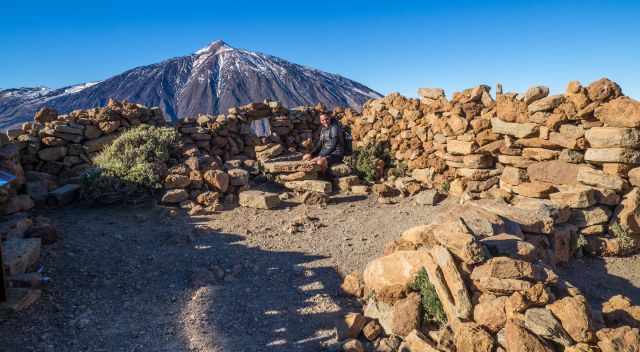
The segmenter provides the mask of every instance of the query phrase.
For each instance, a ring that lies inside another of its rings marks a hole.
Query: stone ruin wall
[[[360,146],[379,144],[387,145],[391,156],[409,170],[406,177],[390,176],[386,182],[391,186],[413,194],[424,187],[442,189],[465,200],[483,198],[500,199],[515,205],[534,202],[564,211],[564,222],[574,226],[570,229],[587,242],[589,250],[599,254],[618,255],[637,250],[640,225],[637,213],[640,179],[640,103],[623,95],[621,88],[609,79],[601,79],[584,87],[578,81],[570,82],[564,94],[550,95],[547,87],[535,86],[522,93],[504,93],[499,85],[494,100],[488,86],[483,85],[460,92],[447,99],[442,89],[424,88],[419,90],[420,99],[409,99],[394,93],[380,99],[367,101],[361,116],[350,116],[345,123],[351,125],[354,138]]]
[[[572,238],[587,242],[587,249],[597,254],[620,255],[637,250],[640,226],[636,215],[640,169],[635,167],[640,161],[640,103],[623,95],[620,86],[607,79],[601,79],[584,87],[577,82],[570,83],[565,94],[551,95],[545,86],[535,86],[523,93],[503,93],[499,86],[494,99],[486,85],[464,90],[447,99],[442,88],[419,89],[420,99],[410,99],[394,94],[365,103],[362,114],[337,109],[331,113],[351,130],[356,147],[374,144],[386,144],[393,159],[408,170],[404,176],[389,172],[382,184],[410,195],[431,187],[465,199],[494,198],[519,206],[544,206],[560,213],[558,224],[567,224]],[[163,177],[167,192],[162,201],[190,208],[220,210],[221,204],[237,202],[238,192],[248,189],[248,179],[260,172],[257,159],[266,160],[283,154],[309,150],[319,130],[318,116],[326,110],[321,106],[287,110],[277,102],[263,102],[229,109],[226,115],[212,116],[204,115],[179,121],[176,126],[181,135],[178,158],[172,161]],[[7,168],[19,176],[12,191],[5,198],[7,214],[31,208],[33,202],[54,204],[64,201],[49,194],[58,186],[73,182],[91,163],[91,158],[127,128],[143,123],[165,125],[160,109],[112,101],[106,107],[77,111],[60,116],[47,108],[37,113],[34,121],[6,134],[13,143],[6,140],[2,157]],[[272,135],[258,138],[251,129],[252,120],[269,119]],[[309,178],[303,173],[299,179]]]

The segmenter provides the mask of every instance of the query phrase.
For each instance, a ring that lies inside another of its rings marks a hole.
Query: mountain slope
[[[52,90],[40,87],[0,90],[0,129],[32,119],[34,113],[45,104],[63,113],[76,109],[103,106],[111,98],[139,103],[149,106],[160,106],[168,118],[174,119],[204,113],[225,112],[229,107],[267,99],[280,101],[287,107],[322,103],[329,107],[343,106],[359,109],[366,100],[380,97],[380,94],[363,85],[343,77],[295,64],[274,56],[234,48],[221,41],[217,41],[191,55],[169,59],[160,63],[135,68],[100,82],[89,83]]]

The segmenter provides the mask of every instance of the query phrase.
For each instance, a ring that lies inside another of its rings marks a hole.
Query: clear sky
[[[191,53],[217,39],[222,39],[232,46],[262,52],[354,79],[384,94],[395,91],[414,97],[418,87],[442,87],[449,93],[482,83],[493,86],[500,81],[507,91],[521,91],[534,84],[545,84],[556,92],[564,91],[567,81],[578,79],[584,83],[606,76],[618,82],[627,95],[640,99],[640,1],[490,1],[400,1],[349,1],[242,1],[238,0],[216,1],[128,1],[0,0],[0,88],[43,85],[55,88],[88,81],[102,80],[128,69]]]

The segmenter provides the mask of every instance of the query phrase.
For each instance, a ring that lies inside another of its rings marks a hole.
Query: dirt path
[[[316,351],[336,341],[334,326],[344,313],[355,308],[353,301],[340,295],[338,288],[343,275],[354,270],[361,270],[369,260],[381,254],[384,243],[396,238],[406,228],[428,222],[433,215],[453,201],[447,201],[437,207],[415,206],[408,200],[396,205],[382,205],[363,197],[339,197],[325,209],[298,207],[273,211],[239,208],[211,216],[190,218],[180,213],[173,215],[167,209],[148,206],[117,208],[69,208],[45,212],[63,232],[64,239],[46,249],[43,255],[46,274],[54,280],[40,302],[20,316],[1,323],[0,346],[10,351]],[[602,300],[620,291],[640,301],[640,258],[619,261],[589,259],[562,270],[564,275],[578,282],[588,273],[589,279],[575,284],[585,287],[588,295]],[[591,285],[594,280],[607,283]]]

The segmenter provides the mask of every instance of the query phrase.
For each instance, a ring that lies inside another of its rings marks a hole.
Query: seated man
[[[319,165],[323,173],[327,170],[329,166],[336,164],[341,163],[344,156],[344,136],[340,125],[327,114],[322,114],[320,117],[320,121],[322,128],[319,138],[310,154],[306,154],[303,156],[303,160],[307,160]]]

